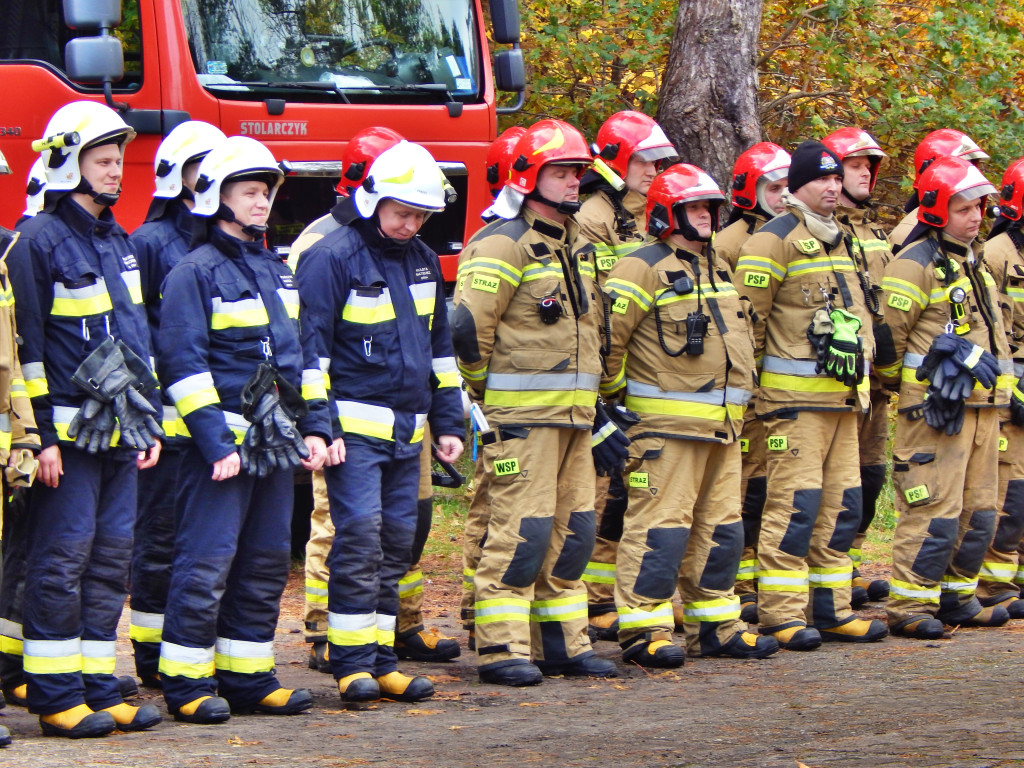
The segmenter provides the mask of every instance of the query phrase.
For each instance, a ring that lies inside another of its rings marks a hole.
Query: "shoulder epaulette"
[[[790,234],[800,223],[799,217],[792,213],[787,213],[774,218],[767,222],[758,233],[767,232],[772,234],[780,238],[784,238]]]

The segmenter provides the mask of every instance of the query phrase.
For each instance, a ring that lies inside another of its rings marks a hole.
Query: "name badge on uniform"
[[[817,253],[820,249],[820,243],[815,238],[796,240],[797,247],[804,253],[807,254]]]
[[[497,477],[515,474],[519,474],[520,470],[518,458],[509,458],[511,459],[494,460],[494,472]]]
[[[887,302],[888,306],[901,311],[908,312],[912,307],[913,301],[908,297],[895,293],[891,293]]]
[[[769,273],[752,271],[745,274],[743,282],[744,286],[763,288],[768,287],[770,278]]]
[[[646,472],[631,472],[629,475],[629,487],[634,488],[649,488],[649,474]]]
[[[138,269],[138,263],[136,258],[134,254],[130,253],[122,257],[122,261],[129,270],[133,270]]]
[[[614,266],[618,259],[618,257],[614,255],[610,255],[608,256],[600,256],[596,258],[596,265],[599,270],[605,272],[609,271]]]
[[[769,436],[767,439],[767,447],[769,451],[784,451],[788,449],[788,436],[782,435],[784,436]]]
[[[474,275],[471,284],[472,289],[493,293],[497,293],[499,288],[499,278],[491,278],[480,275]]]
[[[285,288],[290,289],[294,288],[294,276],[291,274],[280,274],[279,276],[282,284]]]

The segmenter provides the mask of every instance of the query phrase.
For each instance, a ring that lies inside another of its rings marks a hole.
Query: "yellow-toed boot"
[[[40,722],[41,728],[44,735],[65,737],[73,739],[99,737],[111,733],[117,726],[113,716],[108,712],[95,712],[85,704],[81,704],[61,712],[40,716]]]
[[[247,714],[258,713],[274,715],[292,715],[300,713],[312,707],[313,702],[311,692],[307,689],[288,689],[281,687],[270,693],[254,705],[233,708],[231,712],[239,714]]]
[[[338,684],[339,693],[343,701],[347,703],[358,703],[374,701],[380,699],[381,691],[377,681],[367,672],[358,672],[339,679]]]
[[[149,704],[139,707],[135,707],[122,702],[111,707],[105,708],[98,711],[110,713],[114,718],[117,730],[124,732],[141,731],[152,727],[162,721],[162,716],[155,705]]]
[[[230,706],[224,698],[209,696],[201,696],[183,705],[176,711],[172,712],[176,721],[197,724],[215,724],[227,721],[230,717]]]
[[[379,686],[381,697],[396,701],[409,702],[417,702],[433,696],[434,690],[432,683],[426,677],[420,676],[410,677],[397,671],[393,671],[376,679]]]

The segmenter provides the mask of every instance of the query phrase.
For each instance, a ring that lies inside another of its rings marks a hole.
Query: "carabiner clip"
[[[265,359],[269,360],[272,354],[272,350],[269,336],[260,339],[261,351]]]

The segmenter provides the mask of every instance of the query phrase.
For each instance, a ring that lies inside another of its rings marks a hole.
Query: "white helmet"
[[[32,217],[42,210],[44,203],[44,196],[47,185],[44,162],[40,156],[33,164],[27,177],[25,201],[26,205],[23,215],[27,217]]]
[[[76,101],[65,105],[55,112],[48,123],[38,148],[46,165],[47,191],[77,191],[81,181],[79,158],[82,151],[88,148],[120,137],[118,144],[123,148],[125,144],[135,138],[136,133],[121,117],[117,112],[102,104],[90,101]]]
[[[7,175],[12,173],[12,172],[2,152],[0,152],[0,175]]]
[[[416,143],[402,141],[383,152],[374,160],[365,179],[354,195],[354,202],[361,217],[368,219],[374,214],[380,201],[389,198],[411,207],[431,212],[443,212],[446,202],[445,181],[443,173],[427,149]]]
[[[225,140],[226,136],[219,128],[202,121],[187,121],[175,127],[160,144],[154,159],[155,185],[154,197],[173,199],[178,197],[182,191],[182,170],[188,163],[200,160],[216,146]]]
[[[283,182],[285,170],[266,146],[257,140],[246,136],[233,136],[225,139],[210,151],[201,162],[196,186],[194,214],[202,216],[215,216],[220,208],[220,195],[223,184],[239,177],[254,177],[263,176],[269,187],[269,202],[272,206],[278,189]]]

